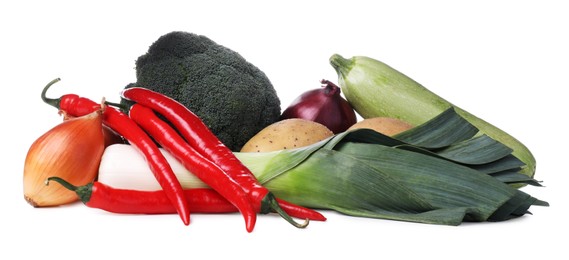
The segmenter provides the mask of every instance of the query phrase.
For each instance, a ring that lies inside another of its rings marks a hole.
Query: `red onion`
[[[281,120],[291,118],[300,118],[320,123],[326,126],[335,134],[345,131],[357,121],[356,115],[354,110],[345,98],[341,96],[341,90],[338,86],[327,80],[321,80],[322,88],[310,90],[297,97],[288,108],[284,110],[281,116]]]

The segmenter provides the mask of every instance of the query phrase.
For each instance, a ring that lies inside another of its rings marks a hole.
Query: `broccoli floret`
[[[275,89],[265,74],[258,68],[247,61],[238,53],[214,42],[207,37],[186,32],[176,32],[163,35],[149,47],[148,52],[136,59],[136,86],[150,89],[164,94],[180,102],[201,118],[202,120],[223,143],[233,151],[239,151],[248,140],[265,127],[277,121],[281,113],[280,102]]]

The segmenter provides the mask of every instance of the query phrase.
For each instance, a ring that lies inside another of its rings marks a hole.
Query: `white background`
[[[561,1],[392,1],[284,1],[280,2],[258,1],[155,1],[100,1],[20,1],[0,4],[0,66],[2,92],[2,175],[0,229],[0,259],[62,258],[109,259],[147,257],[176,257],[188,259],[230,257],[234,258],[283,259],[333,258],[410,259],[417,257],[431,259],[496,259],[503,256],[512,259],[567,259],[567,251],[561,249],[568,232],[566,221],[567,189],[567,95],[569,64],[568,40],[569,10]],[[176,215],[154,216],[136,216],[111,214],[77,204],[67,207],[36,209],[24,202],[22,188],[23,162],[29,147],[34,140],[61,120],[56,111],[40,101],[40,92],[47,82],[57,77],[62,79],[49,93],[54,97],[67,93],[75,93],[94,99],[118,100],[118,93],[127,84],[135,81],[134,61],[160,36],[176,29],[206,35],[218,43],[237,51],[267,74],[277,90],[284,107],[303,91],[319,87],[319,79],[338,80],[327,59],[335,52],[346,57],[364,55],[386,62],[450,101],[507,131],[527,145],[537,158],[537,180],[543,180],[544,188],[525,187],[525,191],[551,203],[550,207],[531,207],[532,215],[501,223],[466,223],[457,227],[440,226],[350,217],[324,211],[329,221],[311,223],[307,229],[297,230],[276,216],[261,216],[253,233],[246,233],[241,215],[192,215],[191,226],[184,226]]]

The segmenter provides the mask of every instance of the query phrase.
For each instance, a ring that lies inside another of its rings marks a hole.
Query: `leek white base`
[[[142,155],[133,146],[124,144],[115,144],[105,148],[99,169],[98,181],[102,182],[115,188],[129,189],[147,191],[162,190]],[[183,188],[202,188],[208,186],[190,172],[176,159],[169,153],[161,148],[160,150],[164,155],[181,184]]]

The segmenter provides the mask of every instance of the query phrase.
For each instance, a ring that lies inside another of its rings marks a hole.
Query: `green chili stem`
[[[309,221],[307,218],[302,224],[297,222],[280,207],[276,198],[272,193],[268,193],[265,197],[262,202],[262,206],[261,213],[265,213],[269,211],[272,211],[277,213],[283,218],[289,222],[289,223],[298,228],[304,228],[309,225]]]
[[[59,98],[55,99],[49,98],[46,97],[47,90],[54,84],[60,81],[60,78],[56,78],[48,83],[44,88],[42,91],[41,96],[42,100],[46,103],[59,109],[61,99]]]
[[[117,107],[119,109],[124,113],[128,114],[129,113],[130,105],[128,104],[117,103],[113,102],[105,101],[104,103],[109,106]],[[134,104],[133,102],[131,105]]]
[[[49,185],[49,182],[53,180],[59,183],[66,188],[72,191],[77,191],[78,187],[71,184],[63,179],[59,177],[55,177],[56,176],[52,177],[48,177],[45,182],[46,185]]]
[[[123,109],[127,107],[123,105],[122,104],[108,101],[105,101],[105,105],[106,104],[110,106],[119,107],[117,108]]]
[[[70,183],[59,177],[54,176],[46,179],[45,184],[49,186],[49,182],[53,180],[57,182],[66,188],[70,190],[75,192],[79,198],[84,204],[88,203],[91,197],[92,193],[93,182],[83,186],[77,186],[73,185]]]

